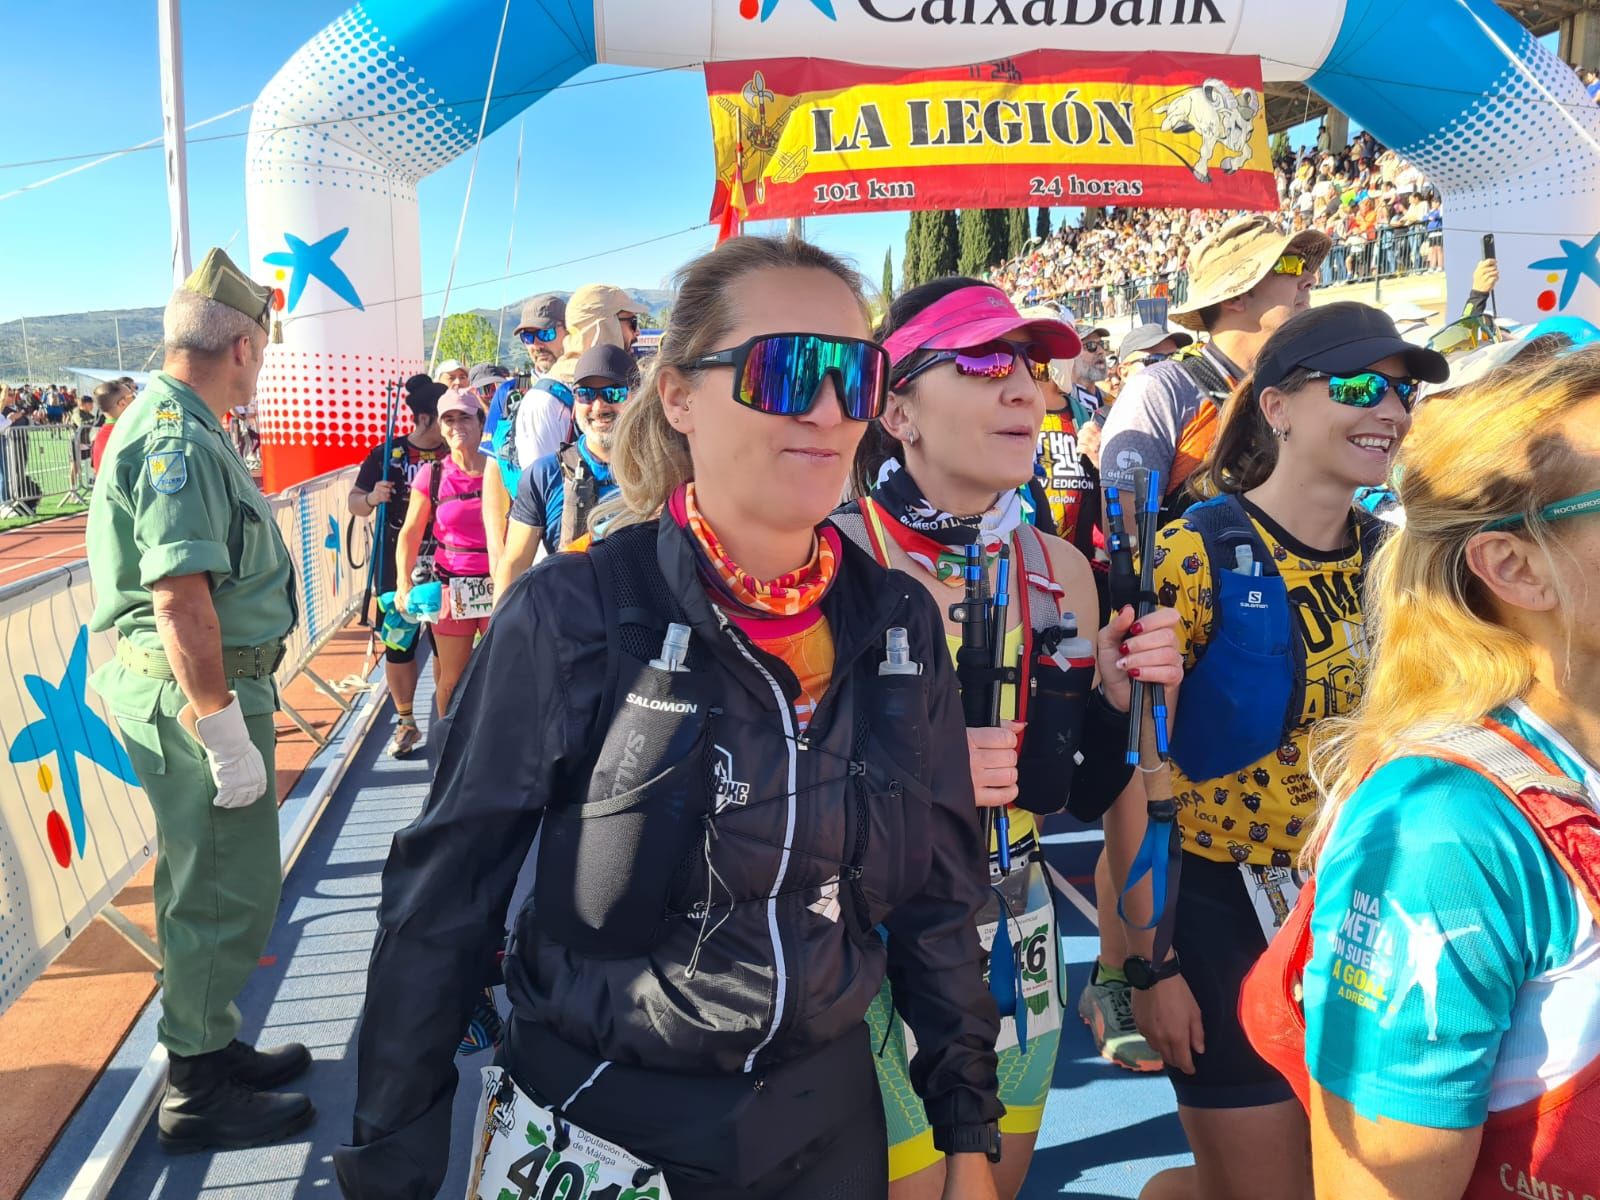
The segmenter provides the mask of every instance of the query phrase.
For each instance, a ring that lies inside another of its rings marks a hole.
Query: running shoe
[[[1090,980],[1081,993],[1078,1006],[1079,1016],[1089,1028],[1101,1057],[1118,1066],[1137,1072],[1153,1072],[1163,1069],[1164,1062],[1138,1031],[1132,1012],[1130,986],[1123,980],[1102,979],[1097,961]]]
[[[404,758],[409,756],[423,740],[420,730],[416,722],[403,720],[398,722],[388,748],[389,755],[394,758]]]

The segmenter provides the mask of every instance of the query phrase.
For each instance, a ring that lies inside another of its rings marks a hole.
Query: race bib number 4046
[[[498,1066],[483,1068],[483,1084],[475,1126],[478,1138],[466,1200],[670,1200],[669,1191],[654,1168],[615,1145],[555,1117],[553,1113],[524,1094]]]

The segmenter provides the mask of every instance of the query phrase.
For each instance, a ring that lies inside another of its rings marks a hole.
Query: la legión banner
[[[706,64],[717,173],[711,219],[722,222],[870,211],[983,207],[1129,205],[1270,210],[1278,206],[1267,137],[1260,59],[1237,56],[1039,51],[995,61],[932,69],[885,68],[806,58]]]

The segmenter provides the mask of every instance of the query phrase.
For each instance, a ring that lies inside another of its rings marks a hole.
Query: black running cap
[[[1258,397],[1266,388],[1276,386],[1297,366],[1328,374],[1349,374],[1366,370],[1387,357],[1402,357],[1411,376],[1432,383],[1444,382],[1450,374],[1444,355],[1402,339],[1392,319],[1381,310],[1359,302],[1345,301],[1311,308],[1290,318],[1272,335],[1270,352],[1256,363],[1253,392]]]

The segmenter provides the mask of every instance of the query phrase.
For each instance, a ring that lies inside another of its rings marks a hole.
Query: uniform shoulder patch
[[[152,488],[160,494],[173,494],[182,489],[187,480],[187,464],[184,452],[180,450],[173,450],[146,455],[146,468]]]
[[[181,430],[183,422],[182,411],[176,400],[164,397],[157,401],[153,414],[155,428],[162,432],[176,432]]]

